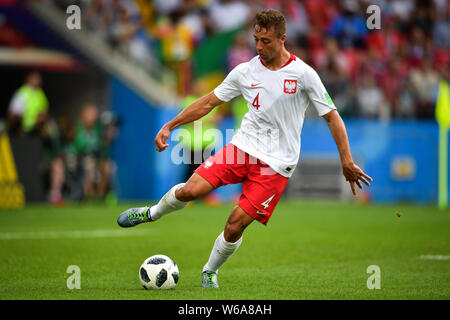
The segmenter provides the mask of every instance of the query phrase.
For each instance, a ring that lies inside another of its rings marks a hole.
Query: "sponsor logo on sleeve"
[[[327,102],[330,106],[333,105],[333,102],[330,96],[326,91],[325,94],[324,94],[327,101]]]

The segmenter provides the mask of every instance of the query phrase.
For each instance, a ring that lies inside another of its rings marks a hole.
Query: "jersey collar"
[[[262,65],[268,69],[268,70],[273,71],[277,71],[285,67],[293,61],[297,60],[296,59],[296,57],[290,52],[289,51],[290,56],[289,60],[282,66],[281,65],[280,69],[276,70],[271,70],[268,68],[267,67],[259,56],[258,57]]]

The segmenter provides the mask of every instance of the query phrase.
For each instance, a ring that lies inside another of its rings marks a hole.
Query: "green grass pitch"
[[[130,206],[143,205],[138,203],[108,207],[98,204],[72,205],[65,208],[56,208],[44,205],[33,205],[21,210],[0,210],[0,299],[184,299],[284,299],[450,299],[450,211],[442,212],[431,206],[396,205],[386,206],[351,203],[300,201],[295,202],[283,200],[279,204],[266,228],[256,221],[245,231],[242,245],[219,272],[219,289],[201,288],[201,270],[207,259],[216,237],[221,232],[233,204],[225,204],[219,207],[208,207],[200,203],[196,203],[178,212],[173,213],[154,223],[143,224],[131,229],[122,229],[115,224],[118,214]],[[141,287],[138,276],[139,265],[148,257],[159,253],[173,257],[180,269],[180,280],[175,289],[165,291],[145,290]],[[65,271],[70,264],[81,268],[81,289],[67,290],[66,280],[69,275]],[[381,289],[368,290],[366,280],[372,275],[366,272],[369,265],[379,265]]]

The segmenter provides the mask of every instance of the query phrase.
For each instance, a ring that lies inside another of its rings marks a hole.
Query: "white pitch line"
[[[450,260],[450,255],[422,255],[421,254],[420,259],[429,260]]]
[[[131,237],[135,236],[148,235],[150,232],[150,230],[137,230],[129,231],[123,230],[105,229],[103,230],[85,230],[63,231],[30,232],[12,232],[0,233],[0,240],[32,239],[50,239],[71,238],[75,239],[90,238],[123,237]]]

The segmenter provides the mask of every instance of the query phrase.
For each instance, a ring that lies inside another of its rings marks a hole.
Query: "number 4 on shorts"
[[[268,209],[266,208],[270,205],[269,204],[275,195],[274,193],[272,196],[265,201],[260,204],[264,206],[264,209]]]

